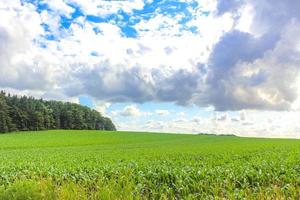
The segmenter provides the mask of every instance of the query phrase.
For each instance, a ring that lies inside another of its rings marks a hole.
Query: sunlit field
[[[190,135],[168,134],[116,132],[86,131],[58,131],[26,132],[0,135],[0,199],[157,199],[235,199],[248,198],[253,199],[300,198],[300,140],[242,138],[231,136]]]

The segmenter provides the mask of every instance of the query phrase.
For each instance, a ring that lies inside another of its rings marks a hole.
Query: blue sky
[[[86,21],[97,23],[113,23],[119,26],[121,30],[124,37],[131,37],[135,38],[138,34],[134,27],[134,26],[142,20],[147,20],[157,14],[160,14],[168,16],[173,17],[181,13],[184,17],[177,22],[182,25],[182,29],[186,29],[192,32],[194,31],[196,27],[190,27],[185,24],[192,19],[192,13],[187,9],[194,9],[198,6],[199,2],[195,1],[187,2],[182,2],[170,0],[162,1],[158,1],[154,0],[152,1],[146,2],[142,9],[132,9],[130,14],[120,9],[116,13],[112,13],[104,15],[98,15],[86,13],[75,3],[65,3],[73,9],[73,11],[69,13],[69,16],[64,15],[64,14],[60,16],[60,29],[68,29],[75,19],[84,16]],[[58,12],[52,8],[46,1],[28,0],[24,0],[20,2],[34,4],[36,7],[36,11],[40,13],[44,11],[52,13]],[[202,15],[207,15],[210,13],[204,10]],[[45,23],[45,31],[50,31]],[[114,3],[114,1],[105,1],[108,2]]]
[[[111,118],[120,130],[196,133],[201,132],[235,134],[245,136],[280,137],[300,137],[299,111],[300,107],[300,79],[299,75],[300,39],[299,33],[300,17],[299,12],[300,4],[292,0],[283,1],[279,0],[270,1],[266,0],[189,0],[185,1],[157,0],[126,0],[120,1],[98,0],[2,0],[0,7],[0,49],[0,88],[13,93],[30,95],[41,98],[75,102],[92,108]]]

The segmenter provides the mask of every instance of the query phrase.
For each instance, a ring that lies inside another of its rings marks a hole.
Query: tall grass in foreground
[[[300,199],[300,141],[294,140],[239,138],[231,136],[203,136],[138,133],[83,131],[50,131],[33,133],[0,135],[0,199],[115,199],[289,199]]]
[[[277,186],[269,187],[265,188],[263,187],[258,190],[244,189],[244,191],[237,190],[235,191],[226,191],[225,188],[217,188],[208,193],[206,192],[194,194],[189,191],[182,195],[181,196],[170,189],[165,188],[161,190],[158,190],[156,195],[152,194],[141,194],[140,191],[136,191],[134,183],[126,182],[126,184],[118,181],[109,183],[106,185],[99,183],[92,186],[83,186],[73,182],[64,183],[60,185],[58,185],[48,180],[33,181],[27,180],[25,181],[19,181],[11,185],[5,189],[3,188],[0,189],[0,199],[7,200],[17,199],[20,200],[28,199],[35,200],[44,199],[48,200],[65,199],[75,200],[102,199],[299,199],[299,191],[297,187],[290,186],[289,188],[283,189]]]

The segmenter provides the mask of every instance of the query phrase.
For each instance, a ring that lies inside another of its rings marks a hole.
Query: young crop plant
[[[91,131],[57,130],[56,131],[30,132],[23,134],[16,133],[0,135],[0,184],[0,199],[298,199],[300,188],[300,144],[299,140],[241,138],[233,136],[224,137],[205,135],[184,135],[118,132]]]

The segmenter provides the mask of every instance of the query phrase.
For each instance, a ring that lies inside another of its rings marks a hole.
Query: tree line
[[[115,126],[109,118],[103,116],[97,111],[84,106],[73,103],[56,101],[46,101],[42,99],[36,99],[32,97],[12,95],[8,94],[1,90],[0,95],[0,133],[19,131],[47,130],[54,129],[65,129],[88,130],[116,130]]]

